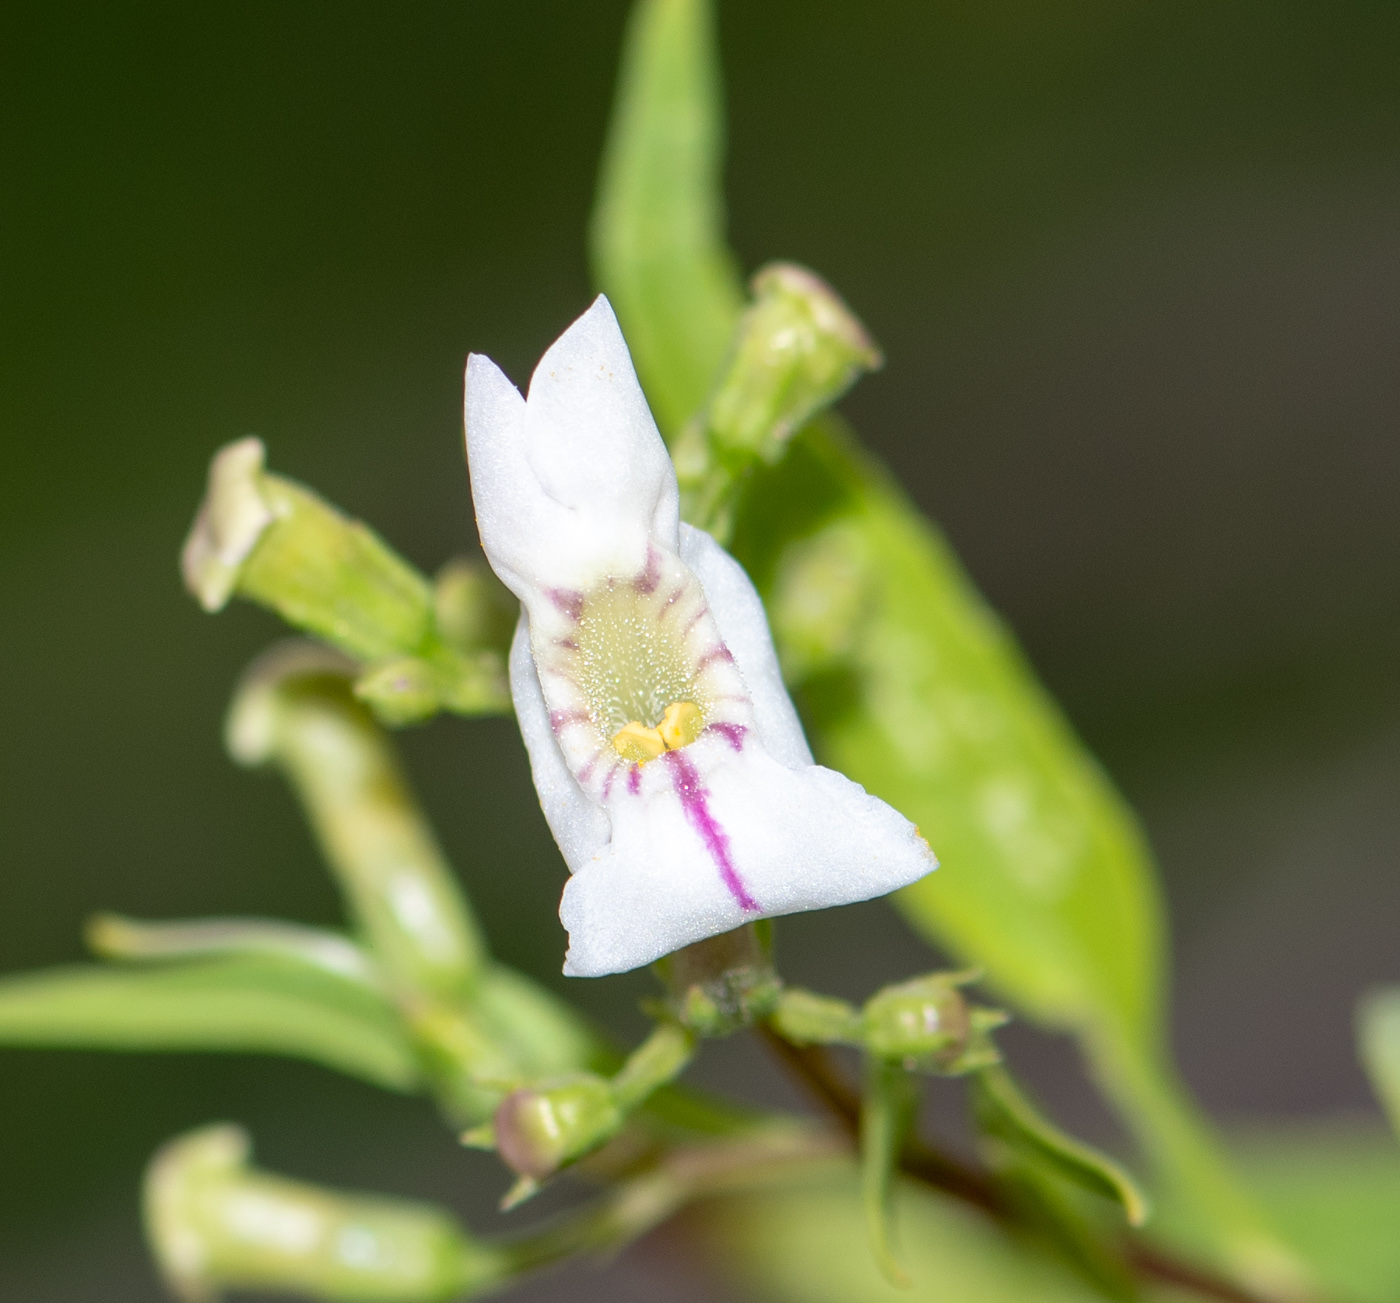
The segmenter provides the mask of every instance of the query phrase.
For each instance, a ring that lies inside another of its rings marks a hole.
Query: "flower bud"
[[[207,611],[219,611],[235,593],[274,610],[293,626],[319,637],[371,669],[363,694],[390,723],[422,718],[442,707],[467,714],[505,710],[507,701],[501,646],[452,645],[438,628],[438,599],[432,584],[363,524],[349,519],[308,489],[265,470],[265,447],[254,437],[225,446],[211,462],[207,492],[181,554],[184,583]]]
[[[230,753],[244,765],[278,762],[300,796],[325,855],[346,894],[352,912],[391,985],[401,993],[453,999],[469,994],[485,959],[485,948],[449,865],[402,778],[386,737],[350,692],[351,665],[334,653],[307,642],[281,643],[252,664],[236,694],[225,729]]]
[[[876,1057],[904,1062],[908,1066],[944,1071],[957,1061],[968,1044],[973,1029],[968,1007],[957,987],[967,977],[957,974],[934,974],[885,988],[868,1001],[863,1012],[863,1040],[867,1051]]]
[[[773,462],[779,457],[787,440],[816,413],[838,400],[863,371],[877,369],[883,361],[880,351],[840,297],[819,276],[793,263],[772,263],[758,272],[752,282],[754,299],[741,321],[727,368],[709,404],[706,420],[709,436],[722,452],[739,452]]]
[[[494,1121],[494,1138],[497,1151],[504,1162],[521,1176],[537,1183],[615,1134],[625,1121],[609,1082],[593,1074],[577,1074],[511,1092],[497,1109]]]
[[[174,1293],[191,1303],[207,1303],[225,1289],[284,1292],[322,1299],[420,1303],[474,1295],[502,1281],[510,1269],[504,1253],[469,1239],[446,1211],[422,1203],[341,1193],[260,1172],[248,1166],[250,1146],[247,1134],[237,1126],[219,1125],[193,1132],[168,1144],[153,1158],[145,1182],[144,1209],[147,1234],[162,1272]]]

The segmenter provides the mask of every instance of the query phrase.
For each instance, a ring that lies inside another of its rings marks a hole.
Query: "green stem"
[[[1087,1038],[1097,1077],[1126,1116],[1166,1183],[1177,1193],[1183,1206],[1191,1210],[1194,1230],[1238,1279],[1271,1298],[1298,1299],[1310,1296],[1309,1273],[1295,1253],[1276,1235],[1251,1195],[1225,1161],[1223,1146],[1206,1117],[1199,1111],[1166,1056],[1153,1054],[1120,1035]]]

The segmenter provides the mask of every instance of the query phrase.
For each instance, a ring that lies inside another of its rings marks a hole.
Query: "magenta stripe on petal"
[[[547,594],[551,602],[564,614],[576,623],[581,619],[584,602],[584,597],[582,593],[566,589],[548,589]]]
[[[667,751],[663,759],[671,766],[674,786],[688,821],[700,836],[720,872],[724,884],[744,912],[759,913],[761,908],[749,893],[733,863],[728,835],[708,809],[708,792],[703,786],[694,767],[683,751]]]
[[[701,657],[696,666],[697,672],[713,662],[718,661],[729,663],[734,663],[733,653],[722,642],[712,648]]]
[[[736,752],[742,751],[747,730],[746,726],[738,724],[723,722],[718,722],[709,725],[708,730],[724,737]]]

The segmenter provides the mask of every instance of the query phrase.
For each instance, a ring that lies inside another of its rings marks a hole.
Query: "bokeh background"
[[[854,392],[844,409],[953,541],[1089,741],[1146,817],[1174,912],[1176,1037],[1187,1078],[1222,1119],[1319,1117],[1372,1110],[1349,1030],[1356,995],[1400,974],[1400,12],[1384,1],[968,0],[723,0],[719,7],[730,107],[729,197],[733,241],[750,268],[773,255],[807,261],[838,285],[886,348],[888,368]],[[255,912],[329,923],[337,906],[289,795],[274,778],[237,771],[221,752],[220,721],[235,674],[278,628],[247,606],[206,618],[181,590],[174,560],[216,446],[251,431],[266,438],[273,464],[370,521],[425,570],[475,546],[460,438],[460,369],[469,348],[491,353],[516,380],[590,297],[583,236],[626,12],[623,0],[423,3],[42,4],[10,0],[0,15],[0,971],[79,959],[81,920],[97,907],[153,916]],[[147,1155],[175,1130],[226,1116],[249,1123],[268,1164],[319,1180],[442,1197],[486,1225],[500,1172],[453,1146],[423,1103],[388,1098],[309,1066],[263,1060],[0,1053],[0,1295],[42,1303],[158,1297],[138,1236],[137,1181]],[[443,720],[402,737],[411,768],[503,956],[561,984],[555,900],[565,872],[539,816],[512,724]],[[933,961],[879,904],[784,923],[779,934],[787,973],[855,996]],[[520,1297],[700,1298],[661,1246],[612,1271],[534,1285]],[[1111,1139],[1067,1045],[1016,1029],[1012,1051],[1066,1120]],[[625,1035],[646,976],[575,985],[572,994]],[[741,1043],[715,1050],[708,1079],[743,1073],[772,1098],[785,1088]]]

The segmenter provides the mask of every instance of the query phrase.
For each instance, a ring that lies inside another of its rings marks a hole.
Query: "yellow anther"
[[[698,706],[688,700],[671,703],[665,710],[661,723],[656,728],[648,727],[636,720],[629,722],[612,737],[612,746],[623,759],[636,764],[644,764],[670,750],[678,750],[695,741],[704,729],[704,718]]]
[[[667,748],[659,729],[649,728],[637,721],[630,721],[612,737],[612,744],[619,755],[625,760],[638,764],[643,764],[663,754]]]
[[[704,722],[702,713],[695,703],[687,701],[671,703],[665,710],[662,721],[656,730],[668,750],[678,750],[694,742],[703,730]]]

